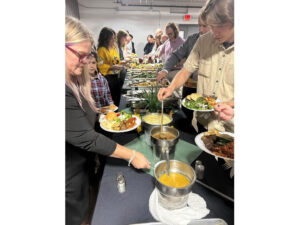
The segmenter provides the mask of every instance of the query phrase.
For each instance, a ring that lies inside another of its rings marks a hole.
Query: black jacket
[[[88,160],[93,152],[105,155],[109,155],[113,153],[116,147],[116,143],[108,138],[99,133],[94,130],[96,119],[96,114],[89,106],[87,101],[83,97],[82,99],[83,111],[80,106],[71,89],[67,85],[65,98],[66,102],[65,106],[66,114],[66,125],[65,129],[66,147],[66,201],[66,225],[80,225],[82,222],[87,212],[89,200],[88,187]]]
[[[144,49],[144,53],[145,55],[150,53],[152,50],[154,46],[154,43],[149,43],[149,42],[145,45]]]
[[[132,45],[132,53],[136,54],[134,53],[136,53],[134,45],[134,42],[131,41]]]

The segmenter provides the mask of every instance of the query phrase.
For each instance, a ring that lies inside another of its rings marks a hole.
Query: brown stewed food
[[[177,137],[173,134],[168,132],[163,132],[161,133],[159,132],[153,135],[153,137],[157,139],[170,140],[174,139]]]

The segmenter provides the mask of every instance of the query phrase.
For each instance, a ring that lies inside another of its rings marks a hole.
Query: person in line
[[[164,54],[160,55],[160,52],[162,48],[164,43],[168,40],[168,36],[166,34],[162,34],[161,39],[161,43],[162,43],[159,50],[157,51],[156,52],[154,56],[154,58],[159,58],[162,63],[165,63],[166,59],[165,61],[165,56]]]
[[[146,168],[150,168],[150,163],[143,154],[139,153],[120,145],[99,133],[94,130],[94,126],[96,119],[97,108],[91,94],[91,83],[87,65],[91,56],[91,51],[93,43],[93,39],[91,34],[86,27],[80,21],[73,17],[67,16],[65,20],[65,80],[66,84],[65,89],[65,98],[66,102],[65,106],[66,114],[65,129],[66,146],[65,150],[66,166],[65,186],[66,198],[66,225],[81,225],[88,211],[89,200],[88,183],[89,185],[88,162],[89,155],[94,152],[107,156],[128,160],[136,169]]]
[[[134,42],[132,41],[133,37],[132,33],[131,35],[128,31],[126,32],[130,34],[127,36],[126,48],[127,46],[128,54],[132,55],[130,54],[133,53],[135,54],[136,53],[134,45]]]
[[[211,31],[201,36],[197,41],[184,66],[177,74],[168,88],[163,88],[159,90],[158,97],[160,101],[166,98],[172,94],[174,90],[182,86],[187,80],[193,72],[198,71],[197,92],[200,96],[214,96],[230,105],[234,100],[234,0],[208,0],[202,10],[201,19],[210,27]],[[205,129],[212,130],[216,128],[216,126],[221,127],[226,131],[233,132],[234,127],[224,121],[220,125],[214,113],[205,113],[195,112],[192,124],[197,132],[198,131],[197,120]]]
[[[144,48],[144,56],[148,55],[152,50],[154,46],[154,42],[155,42],[153,37],[150,33],[147,37],[147,41],[148,41]]]
[[[117,41],[119,53],[119,56],[120,60],[124,60],[124,58],[127,53],[126,54],[126,49],[123,48],[127,45],[126,44],[127,36],[129,36],[127,32],[126,31],[121,29],[121,30],[118,31],[117,36]]]
[[[92,51],[92,55],[88,64],[89,76],[90,74],[91,80],[91,92],[97,108],[99,108],[100,113],[101,112],[105,112],[104,111],[100,109],[105,106],[109,106],[109,108],[115,108],[114,102],[113,102],[108,84],[107,80],[97,71],[97,53]]]
[[[191,35],[187,38],[183,44],[174,51],[173,51],[168,59],[165,63],[162,70],[157,74],[157,82],[167,77],[167,75],[173,68],[175,66],[181,61],[184,59],[187,59],[195,44],[200,35],[202,35],[206,33],[211,29],[206,25],[204,23],[201,19],[201,11],[198,17],[199,32]]]
[[[155,31],[155,37],[158,36],[164,35],[163,34],[163,30],[159,28]]]
[[[175,51],[178,47],[184,43],[184,41],[179,35],[179,29],[177,25],[175,23],[171,22],[166,25],[166,34],[167,34],[169,39],[164,43],[162,48],[158,56],[160,57],[160,56],[164,55],[165,60],[169,60],[168,59],[171,55],[173,51]],[[178,66],[176,69],[168,74],[168,79],[171,81],[181,67],[182,66]]]
[[[166,34],[162,34],[161,39],[162,44],[164,44],[168,39],[168,35]]]
[[[116,106],[119,106],[120,101],[121,97],[122,80],[120,77],[120,71],[125,68],[120,64],[120,59],[119,54],[117,48],[115,44],[116,37],[115,33],[112,29],[108,27],[104,27],[100,32],[98,40],[98,67],[101,74],[107,79],[113,100]]]
[[[156,37],[155,35],[155,44],[151,52],[147,55],[145,57],[149,59],[153,62],[155,59],[155,55],[159,53],[161,50],[162,46],[161,39],[161,35],[157,35]]]
[[[202,35],[206,33],[210,30],[208,26],[207,27],[201,19],[201,11],[198,17],[199,32],[194,34],[190,35],[182,45],[175,50],[164,64],[163,68],[157,75],[157,82],[159,82],[163,79],[167,77],[167,75],[176,65],[182,61],[184,61],[187,59],[195,44],[200,35]],[[197,80],[197,71],[195,71],[184,85],[183,87],[182,94],[182,99],[183,99],[188,95],[196,92],[196,88],[197,84],[195,80]],[[193,117],[193,111],[185,108],[183,106],[182,110],[186,116],[186,117],[188,124],[184,123],[187,127],[187,129],[190,129],[191,122]],[[193,77],[194,79],[191,78]]]

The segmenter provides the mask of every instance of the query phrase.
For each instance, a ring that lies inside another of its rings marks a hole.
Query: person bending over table
[[[120,64],[119,54],[115,44],[116,36],[114,31],[110,28],[104,27],[100,32],[98,40],[98,67],[102,75],[107,79],[113,100],[115,105],[119,106],[121,96],[122,80],[119,75],[120,71],[125,68]]]
[[[198,71],[197,92],[200,96],[215,96],[223,102],[234,102],[234,0],[208,0],[202,10],[201,18],[212,30],[200,36],[182,69],[178,72],[168,88],[161,88],[157,96],[160,101],[166,98],[172,94],[174,90],[182,86],[187,80],[193,72]],[[220,125],[214,113],[206,113],[194,112],[193,125],[198,132],[197,121],[207,129],[209,130],[216,129],[217,127],[230,132],[233,132],[233,126],[225,121],[221,121]]]
[[[91,95],[90,78],[88,71],[87,65],[91,55],[91,48],[93,44],[93,40],[92,36],[86,27],[78,20],[72,17],[67,16],[65,22],[65,75],[66,85],[65,89],[66,93],[66,125],[66,184],[66,225],[80,225],[83,221],[88,211],[89,200],[88,183],[88,161],[89,155],[93,152],[107,156],[129,160],[135,168],[150,168],[150,164],[143,154],[139,153],[120,145],[99,133],[94,130],[97,109],[94,101]]]
[[[201,11],[198,17],[199,32],[188,36],[187,40],[180,46],[175,50],[164,64],[163,69],[159,72],[157,74],[157,82],[159,82],[163,79],[167,77],[167,75],[176,65],[182,61],[187,59],[195,44],[200,35],[202,35],[206,33],[210,30],[210,28],[204,24],[204,23],[201,19]],[[182,99],[183,99],[188,95],[193,93],[196,92],[196,81],[191,78],[192,77],[196,77],[197,75],[197,71],[195,71],[188,80],[183,87],[182,94]],[[186,116],[189,124],[189,126],[191,122],[193,117],[193,111],[190,110],[183,107],[182,110]]]
[[[179,35],[179,30],[178,26],[174,23],[173,22],[169,22],[166,26],[165,31],[169,39],[164,43],[158,55],[158,57],[162,57],[160,56],[164,55],[165,60],[169,60],[168,59],[175,50],[184,43],[184,41]],[[168,79],[171,81],[174,77],[177,72],[182,66],[182,64],[178,63],[177,68],[174,68],[175,70],[169,73],[168,74]]]

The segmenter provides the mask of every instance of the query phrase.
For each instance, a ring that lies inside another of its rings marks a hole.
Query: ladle
[[[167,165],[167,175],[169,176],[170,165],[169,154],[169,149],[168,147],[166,151]]]
[[[167,175],[169,176],[170,165],[169,154],[169,145],[167,141],[164,141],[162,151],[162,153],[165,157],[167,164]]]
[[[160,134],[160,139],[166,139],[165,135],[163,133],[163,119],[164,115],[163,110],[163,101],[162,99],[161,108],[161,119]]]

